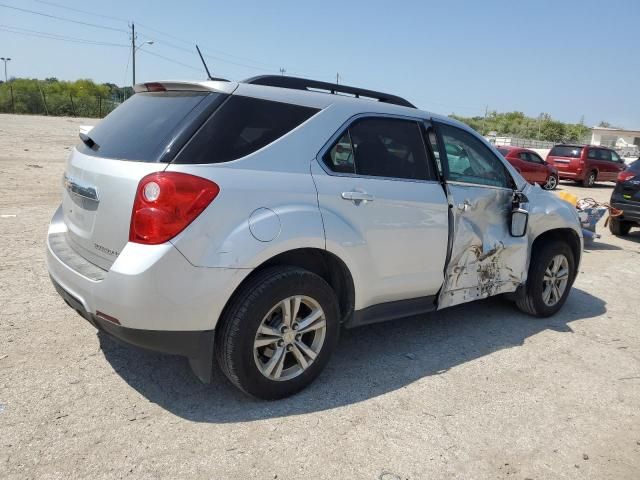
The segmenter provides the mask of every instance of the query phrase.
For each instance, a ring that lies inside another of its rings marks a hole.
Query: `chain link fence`
[[[88,95],[75,95],[71,93],[47,92],[45,88],[23,90],[13,87],[10,82],[0,85],[0,113],[28,114],[58,116],[90,117],[101,118],[105,116],[117,107],[124,99],[126,93],[110,96]]]

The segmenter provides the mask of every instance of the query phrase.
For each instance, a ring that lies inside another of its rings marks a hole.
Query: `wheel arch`
[[[335,291],[338,301],[341,323],[351,317],[354,311],[355,301],[355,285],[350,271],[344,261],[334,254],[322,249],[309,247],[293,249],[275,255],[254,268],[252,272],[243,279],[230,296],[225,305],[218,320],[218,324],[224,317],[227,309],[232,301],[252,278],[264,269],[276,266],[290,266],[302,268],[316,274],[325,280]]]
[[[574,229],[570,228],[557,228],[548,230],[541,233],[533,240],[531,250],[532,253],[542,245],[552,241],[562,241],[568,244],[570,247],[574,256],[574,266],[575,270],[574,274],[577,273],[577,270],[580,263],[582,251],[580,238]]]

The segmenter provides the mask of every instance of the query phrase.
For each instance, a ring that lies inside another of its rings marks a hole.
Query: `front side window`
[[[355,121],[349,128],[323,157],[323,161],[332,171],[367,176],[417,180],[435,179],[435,174],[429,164],[421,128],[416,121],[386,118],[367,118]]]
[[[611,156],[611,159],[612,161],[620,163],[621,161],[621,160],[617,153],[612,151],[610,152]]]
[[[453,126],[445,125],[440,125],[439,128],[445,148],[447,164],[447,180],[491,186],[509,188],[511,181],[505,166],[482,142],[471,134]]]
[[[205,123],[189,142],[176,158],[175,163],[206,164],[226,162],[244,157],[277,140],[304,122],[320,110],[314,108],[236,95],[231,95]]]

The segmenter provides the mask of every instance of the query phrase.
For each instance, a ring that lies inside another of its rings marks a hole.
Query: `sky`
[[[561,121],[576,123],[583,119],[589,127],[603,120],[620,127],[640,129],[640,0],[497,0],[333,1],[238,0],[234,1],[192,0],[182,2],[115,0],[96,2],[89,0],[0,0],[0,56],[13,58],[8,64],[9,76],[71,80],[85,78],[122,85],[132,83],[129,21],[136,24],[137,46],[153,40],[154,45],[142,45],[136,56],[136,82],[166,79],[204,80],[205,74],[193,45],[198,42],[214,75],[237,81],[260,74],[278,74],[281,67],[288,74],[329,81],[339,75],[340,83],[393,93],[408,99],[422,109],[442,114],[481,116],[488,111],[521,111],[532,117],[544,112]],[[43,15],[13,9],[6,6],[38,12]]]

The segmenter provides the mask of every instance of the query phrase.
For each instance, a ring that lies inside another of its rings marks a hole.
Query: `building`
[[[640,149],[640,130],[627,130],[615,128],[593,127],[590,144],[604,146],[615,149],[623,156],[638,156]]]

